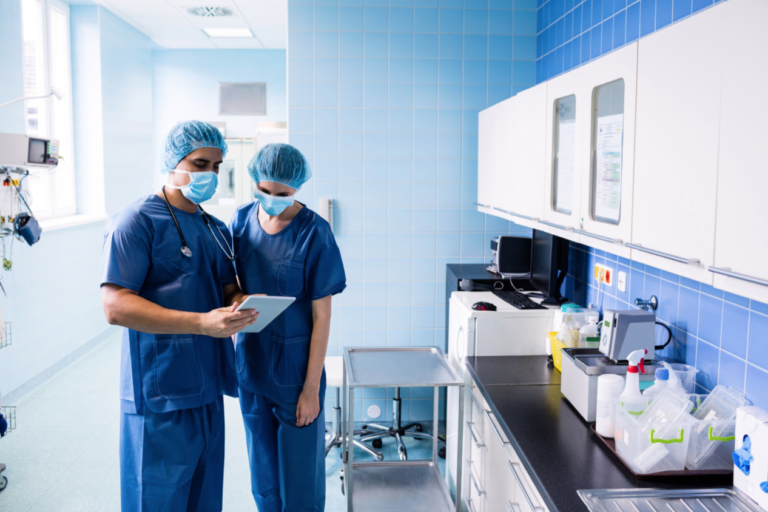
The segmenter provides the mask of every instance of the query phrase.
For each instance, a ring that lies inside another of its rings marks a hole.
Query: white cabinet
[[[500,108],[496,105],[479,113],[478,168],[478,202],[480,205],[491,206],[494,199],[494,185],[496,170],[496,141],[498,116]]]
[[[724,36],[721,43],[723,52],[720,130],[720,146],[714,265],[717,269],[728,269],[742,276],[755,278],[768,282],[768,267],[765,262],[768,251],[766,193],[768,189],[768,164],[763,153],[768,139],[768,104],[765,99],[768,76],[768,33],[765,29],[765,21],[768,17],[768,3],[763,0],[732,0],[717,8],[724,11]],[[748,281],[714,274],[715,287],[763,302],[768,304],[768,286],[756,284]]]
[[[573,241],[579,241],[579,235],[563,228],[571,229],[578,227],[581,214],[581,189],[584,174],[580,154],[583,150],[584,132],[581,117],[588,116],[590,99],[581,96],[582,67],[548,81],[545,118],[546,124],[545,157],[543,165],[544,182],[543,195],[539,195],[543,210],[542,223],[539,229]]]
[[[580,92],[577,96],[577,122],[581,134],[579,155],[581,172],[581,242],[629,258],[630,251],[621,244],[632,238],[633,200],[633,183],[635,171],[635,138],[638,43],[632,43],[581,68],[583,78],[579,80]],[[606,129],[613,129],[618,144],[611,148],[605,135]],[[615,207],[614,213],[606,214],[607,206]],[[607,173],[606,168],[612,168],[611,174]],[[616,91],[623,91],[623,96]]]
[[[515,184],[513,172],[511,144],[512,136],[512,118],[513,104],[517,102],[514,97],[501,102],[493,107],[497,112],[496,116],[495,159],[495,168],[493,188],[492,205],[496,208],[506,209],[505,205],[510,205],[515,188]]]
[[[512,100],[511,107],[506,113],[510,118],[510,137],[506,144],[510,153],[512,181],[507,201],[502,204],[502,208],[514,214],[509,219],[519,224],[535,228],[535,219],[542,219],[543,209],[541,197],[544,192],[544,165],[545,157],[547,82],[518,93]]]
[[[721,99],[721,69],[723,56],[733,60],[736,55],[724,53],[722,5],[698,14],[683,22],[644,38],[639,44],[634,209],[632,243],[642,246],[642,250],[633,247],[631,259],[706,283],[712,284],[712,275],[707,269],[714,257],[718,162],[719,106]],[[660,255],[645,251],[658,251]]]

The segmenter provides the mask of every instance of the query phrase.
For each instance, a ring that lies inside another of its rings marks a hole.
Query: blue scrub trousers
[[[252,491],[259,512],[323,512],[325,505],[325,424],[322,393],[320,397],[321,411],[313,423],[303,427],[296,427],[296,403],[280,404],[264,396],[248,392],[241,388],[239,397],[245,425],[251,472]]]
[[[154,413],[144,406],[140,414],[121,413],[120,428],[121,490],[122,512],[156,511],[171,512],[209,512],[222,510],[225,435],[223,397],[219,396],[217,400],[204,406],[161,413]]]

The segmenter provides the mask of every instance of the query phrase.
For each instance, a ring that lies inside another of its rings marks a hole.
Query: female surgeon
[[[224,416],[222,395],[237,396],[234,349],[229,337],[257,319],[254,311],[234,312],[245,297],[238,287],[234,270],[230,236],[225,224],[207,215],[198,205],[212,197],[217,187],[218,167],[228,149],[219,131],[206,123],[191,121],[176,125],[167,136],[161,171],[169,174],[162,190],[133,202],[109,220],[104,240],[101,287],[103,308],[109,324],[125,326],[122,337],[120,444],[121,498],[123,511],[222,511],[224,456]]]
[[[245,424],[251,471],[252,492],[259,512],[323,511],[325,504],[325,424],[323,406],[325,391],[324,361],[329,337],[332,295],[339,293],[347,286],[340,253],[328,223],[295,199],[294,194],[312,176],[307,161],[297,149],[287,144],[268,144],[249,162],[248,171],[256,185],[255,202],[238,207],[230,223],[236,257],[235,263],[240,284],[246,293],[296,297],[295,303],[259,333],[239,333],[236,339],[236,355],[241,408]]]

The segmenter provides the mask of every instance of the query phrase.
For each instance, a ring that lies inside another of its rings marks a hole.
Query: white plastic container
[[[620,395],[624,387],[624,380],[623,376],[612,374],[598,376],[596,410],[596,421],[595,430],[602,436],[608,438],[613,438],[614,434],[615,415],[613,399]]]
[[[687,413],[694,406],[685,394],[667,388],[648,407],[644,413],[638,416],[633,415],[621,405],[622,397],[614,399],[615,415],[615,444],[617,453],[636,473],[643,474],[671,471],[682,471],[685,467],[686,458],[690,437],[689,433],[693,419]]]
[[[691,365],[662,362],[663,366],[670,371],[669,386],[676,387],[678,382],[686,394],[695,394],[695,388],[696,374],[700,371]]]
[[[596,348],[599,346],[598,323],[598,318],[595,314],[588,317],[588,324],[583,326],[579,329],[579,347],[586,348]]]
[[[659,395],[663,389],[667,388],[669,377],[669,370],[666,368],[657,368],[655,374],[655,379],[654,384],[645,390],[642,394],[645,397],[649,398],[653,398]]]

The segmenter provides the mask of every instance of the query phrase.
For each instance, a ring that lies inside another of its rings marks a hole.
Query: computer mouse
[[[473,304],[472,309],[478,311],[496,311],[497,309],[496,305],[493,304],[488,302],[481,302],[483,301]]]

